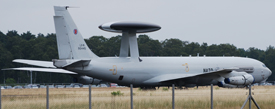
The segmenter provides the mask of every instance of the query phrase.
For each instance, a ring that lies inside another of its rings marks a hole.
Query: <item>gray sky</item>
[[[84,38],[88,38],[95,35],[102,35],[108,38],[118,35],[117,33],[109,33],[98,29],[98,26],[104,23],[115,21],[139,21],[157,24],[163,28],[157,32],[147,33],[151,38],[160,40],[161,41],[171,38],[177,38],[184,41],[197,42],[201,44],[205,41],[208,45],[213,44],[229,43],[241,48],[247,49],[250,47],[255,47],[264,50],[270,45],[275,46],[275,1],[273,0],[220,0],[174,0],[170,1],[166,0],[100,0],[47,0],[42,1],[38,0],[1,0],[0,5],[0,31],[6,34],[8,30],[17,30],[19,34],[29,31],[36,35],[39,33],[46,35],[48,33],[55,33],[53,18],[54,13],[53,6],[62,6],[67,5],[81,7],[69,9],[70,13]]]

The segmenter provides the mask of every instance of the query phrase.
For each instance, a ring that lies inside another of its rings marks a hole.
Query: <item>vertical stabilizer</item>
[[[76,26],[67,9],[69,7],[65,6],[54,6],[54,8],[55,14],[54,19],[56,34],[58,49],[59,59],[89,59],[97,57],[89,48],[85,42],[81,34]]]

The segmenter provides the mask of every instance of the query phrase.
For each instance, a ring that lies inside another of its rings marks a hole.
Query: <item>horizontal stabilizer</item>
[[[21,67],[19,68],[13,68],[1,69],[4,70],[16,70],[31,71],[46,72],[58,73],[69,74],[78,74],[76,73],[62,69],[52,68],[39,68],[25,67]]]
[[[53,62],[49,61],[42,61],[32,60],[20,59],[16,59],[11,62],[13,62],[26,64],[35,66],[44,67],[51,68],[55,68],[55,65],[54,67]]]
[[[73,67],[79,67],[88,66],[91,60],[74,60],[68,59],[64,60],[60,59],[54,59],[53,62],[54,62],[54,66],[58,67],[58,68]]]

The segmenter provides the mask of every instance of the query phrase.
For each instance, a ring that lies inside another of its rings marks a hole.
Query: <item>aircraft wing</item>
[[[231,71],[239,69],[240,68],[234,67],[230,68],[228,68],[212,72],[204,73],[188,74],[165,74],[154,77],[148,80],[144,81],[144,83],[151,83],[162,82],[175,80],[180,79],[192,77],[202,75],[216,74],[223,73],[230,73]]]
[[[163,75],[157,76],[150,79],[146,81],[143,82],[146,83],[151,83],[162,82],[167,81],[174,80],[182,78],[191,77],[195,75],[189,74],[165,74]]]
[[[69,74],[78,74],[76,73],[62,69],[54,68],[39,68],[25,67],[21,67],[19,68],[13,68],[1,69],[4,70],[18,70],[31,71],[46,72],[58,73]]]
[[[53,64],[53,62],[51,61],[44,61],[32,60],[20,59],[16,59],[11,62],[13,62],[26,64],[31,65],[42,67],[52,68],[56,68]]]

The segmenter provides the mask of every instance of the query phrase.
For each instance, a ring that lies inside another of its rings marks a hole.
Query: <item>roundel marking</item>
[[[74,34],[76,35],[78,33],[77,29],[74,29]]]
[[[117,73],[117,66],[115,65],[113,65],[113,73],[111,74],[116,75]]]
[[[182,64],[182,66],[185,66],[185,71],[188,72],[189,72],[189,68],[188,63],[184,63],[186,64]]]

